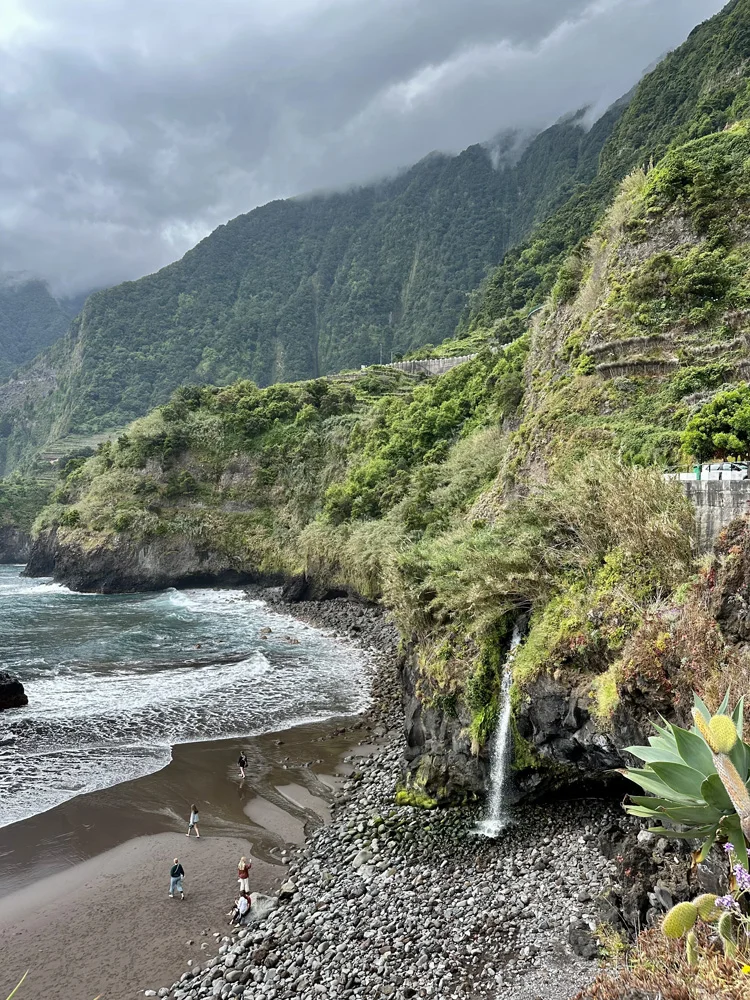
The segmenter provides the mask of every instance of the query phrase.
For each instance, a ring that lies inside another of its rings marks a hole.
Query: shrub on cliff
[[[737,387],[717,394],[696,413],[687,424],[682,440],[683,451],[702,461],[715,457],[723,458],[729,456],[739,459],[750,455],[750,387],[746,382]]]

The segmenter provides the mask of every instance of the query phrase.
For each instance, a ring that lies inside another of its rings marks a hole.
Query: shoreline
[[[177,745],[171,763],[158,772],[75,798],[36,816],[0,829],[0,952],[11,957],[3,962],[3,987],[12,988],[27,968],[31,970],[18,999],[43,995],[46,1000],[72,1000],[101,994],[107,1000],[131,1000],[154,982],[170,980],[175,966],[173,946],[186,947],[182,938],[200,942],[189,951],[195,961],[216,949],[212,933],[226,931],[226,916],[237,889],[234,869],[241,853],[252,859],[251,889],[268,896],[287,878],[286,862],[294,845],[304,845],[306,834],[330,818],[330,801],[351,767],[343,758],[357,755],[369,735],[362,717],[346,717],[300,726],[243,740],[223,740]],[[184,911],[165,911],[168,868],[175,854],[186,861],[186,898]],[[187,809],[193,796],[201,802],[201,839],[185,837]],[[248,780],[241,784],[236,763],[240,746],[248,753]],[[118,959],[109,966],[98,958],[103,946]],[[188,776],[198,790],[187,797],[180,788]],[[128,943],[125,950],[115,944],[124,938]]]
[[[43,812],[0,828],[0,952],[13,957],[4,961],[0,995],[5,996],[26,970],[30,970],[18,998],[44,996],[46,1000],[85,1000],[100,993],[105,1000],[131,1000],[155,984],[170,983],[176,966],[175,948],[196,963],[214,953],[237,888],[234,872],[240,853],[252,859],[251,889],[264,895],[275,893],[287,877],[287,865],[294,847],[304,847],[309,832],[331,819],[331,802],[354,765],[343,760],[371,752],[380,690],[377,649],[324,623],[322,629],[367,651],[372,686],[372,710],[252,736],[174,744],[168,764],[156,771],[100,790],[79,794]],[[167,909],[165,873],[175,855],[186,859],[186,898],[183,910]],[[201,805],[200,840],[184,837],[191,801]],[[248,754],[247,780],[241,783],[236,762],[241,747]],[[304,620],[291,607],[268,600],[269,609]]]
[[[42,996],[47,1000],[133,1000],[143,994],[176,1000],[232,1000],[331,1000],[363,998],[486,1000],[569,1000],[592,980],[597,969],[574,943],[596,943],[597,900],[611,882],[616,867],[597,848],[601,832],[628,823],[613,804],[594,799],[529,807],[496,841],[472,835],[480,812],[470,808],[423,811],[393,804],[404,747],[401,691],[396,678],[397,638],[383,611],[341,600],[288,604],[253,590],[271,607],[361,646],[372,655],[371,708],[361,715],[305,727],[260,737],[175,746],[173,762],[155,774],[80,798],[101,800],[96,808],[128,814],[128,785],[152,823],[171,824],[170,829],[131,839],[40,882],[54,898],[40,912],[38,885],[4,900],[13,902],[15,922],[0,919],[0,949],[14,956],[3,974],[33,968],[17,1000]],[[238,931],[226,925],[238,849],[254,860],[250,887],[264,895],[253,924]],[[201,804],[201,841],[187,840],[176,824],[186,819],[181,782],[205,780],[214,789],[218,778],[222,787],[232,787],[232,802],[215,795],[213,819]],[[236,750],[255,741],[263,772],[249,801],[236,794]],[[167,900],[165,874],[173,851],[186,859],[186,902]],[[159,783],[170,769],[171,806],[166,811],[158,786],[145,795],[147,782]],[[101,846],[100,829],[90,816],[77,824]],[[330,823],[320,823],[321,799],[330,811]]]

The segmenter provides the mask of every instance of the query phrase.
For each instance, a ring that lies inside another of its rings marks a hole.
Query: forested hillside
[[[82,304],[82,300],[70,299],[55,299],[43,281],[28,278],[24,276],[12,277],[0,277],[0,383],[16,369],[31,360],[35,355],[64,335],[71,321]]]
[[[613,197],[620,181],[635,167],[646,167],[663,156],[669,145],[706,135],[747,114],[750,109],[750,87],[747,62],[750,57],[750,4],[745,0],[732,0],[721,13],[695,28],[685,43],[667,57],[643,79],[603,149],[599,171],[593,183],[575,193],[570,200],[536,229],[529,240],[512,249],[484,286],[466,326],[474,331],[501,326],[518,330],[518,311],[541,303],[548,294],[569,251],[585,240]]]
[[[447,375],[426,381],[387,370],[260,388],[247,380],[223,387],[187,387],[87,461],[76,461],[40,521],[35,565],[82,587],[124,588],[165,585],[174,579],[262,573],[289,577],[302,572],[324,586],[347,586],[389,605],[417,652],[419,696],[451,737],[481,750],[494,726],[501,664],[510,626],[519,612],[530,616],[527,636],[514,661],[518,710],[541,676],[579,697],[594,726],[616,725],[617,711],[631,690],[630,662],[660,678],[664,663],[648,661],[654,616],[672,599],[677,610],[693,577],[692,511],[678,488],[662,478],[663,463],[689,459],[694,447],[750,448],[750,390],[747,386],[750,246],[746,226],[750,125],[742,117],[747,84],[736,71],[713,132],[704,109],[721,80],[730,41],[738,67],[750,39],[734,28],[750,0],[742,0],[699,31],[668,60],[669,73],[645,80],[634,99],[641,126],[630,111],[612,142],[638,134],[638,154],[663,151],[670,129],[677,137],[656,165],[629,171],[597,225],[560,267],[543,308],[527,323],[524,334],[503,348],[489,345]],[[700,650],[700,682],[714,692],[723,652]],[[673,84],[683,93],[670,124],[652,103]],[[438,795],[439,765],[426,756],[415,782]],[[518,732],[518,767],[544,767]],[[669,634],[681,614],[675,609],[662,623]],[[693,80],[697,50],[704,83]]]
[[[21,377],[32,384],[37,370],[56,373],[57,389],[44,404],[12,405],[0,451],[0,473],[9,471],[32,445],[73,432],[84,433],[120,426],[163,401],[181,383],[225,383],[248,376],[261,385],[310,377],[375,362],[451,336],[473,290],[512,245],[596,172],[600,148],[623,109],[620,103],[587,132],[576,117],[554,127],[533,140],[514,161],[495,167],[489,148],[477,145],[456,156],[434,154],[391,180],[341,193],[277,201],[223,225],[176,263],[151,276],[91,295],[65,339]]]

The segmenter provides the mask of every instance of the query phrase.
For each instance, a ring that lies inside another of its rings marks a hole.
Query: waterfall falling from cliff
[[[509,650],[504,664],[500,694],[499,717],[493,740],[490,775],[490,786],[487,815],[478,825],[477,832],[491,838],[497,837],[508,825],[510,821],[508,805],[505,800],[510,776],[512,743],[510,737],[511,707],[512,665],[515,651],[521,640],[523,634],[521,621],[517,621],[514,627]]]

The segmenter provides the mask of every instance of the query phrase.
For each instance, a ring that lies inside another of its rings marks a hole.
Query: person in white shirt
[[[247,893],[241,892],[238,898],[235,902],[230,923],[233,924],[241,924],[250,909],[250,900]]]

